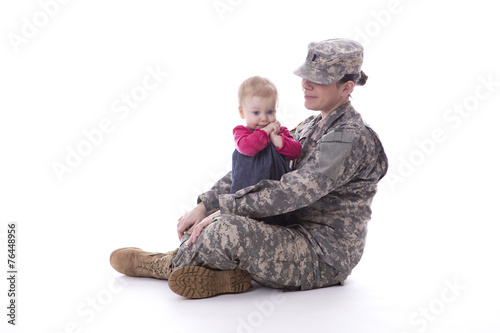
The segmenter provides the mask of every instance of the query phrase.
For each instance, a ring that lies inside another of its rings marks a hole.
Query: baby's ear
[[[241,119],[245,119],[244,113],[242,108],[240,105],[238,108]]]

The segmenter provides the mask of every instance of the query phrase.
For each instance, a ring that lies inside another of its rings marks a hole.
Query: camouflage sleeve
[[[219,209],[219,197],[220,195],[229,193],[231,188],[232,180],[232,172],[230,172],[216,182],[212,188],[208,191],[199,195],[197,201],[197,203],[203,202],[205,207],[207,210],[207,215],[211,214]]]
[[[327,194],[356,177],[356,173],[366,156],[371,154],[370,149],[365,136],[355,130],[340,129],[330,132],[323,136],[314,150],[307,159],[303,161],[298,169],[284,175],[280,181],[264,180],[255,185],[240,190],[233,194],[223,194],[219,197],[221,213],[252,217],[257,218],[286,213],[311,205]]]

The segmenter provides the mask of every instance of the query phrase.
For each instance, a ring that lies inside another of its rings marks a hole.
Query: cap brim
[[[334,83],[340,80],[341,78],[337,78],[326,72],[327,71],[319,70],[305,63],[294,71],[294,74],[316,84],[327,85]]]

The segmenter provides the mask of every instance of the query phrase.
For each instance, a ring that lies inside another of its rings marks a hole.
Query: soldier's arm
[[[232,182],[232,172],[229,172],[214,184],[214,186],[208,191],[198,196],[198,204],[202,201],[207,211],[207,215],[209,215],[218,210],[219,210],[219,196],[225,194],[229,194]]]
[[[302,162],[300,168],[284,175],[280,181],[264,180],[253,186],[248,187],[233,194],[222,194],[219,198],[219,206],[222,214],[232,214],[257,218],[286,213],[308,206],[339,187],[347,183],[356,176],[357,171],[365,156],[370,153],[365,137],[361,137],[355,130],[337,130],[326,134],[316,148],[307,159]]]

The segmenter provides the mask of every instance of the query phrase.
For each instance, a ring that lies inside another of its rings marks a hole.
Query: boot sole
[[[181,296],[194,299],[205,298],[221,294],[230,293],[242,293],[250,288],[252,279],[250,274],[246,271],[238,269],[219,271],[212,270],[197,266],[186,266],[172,272],[168,280],[169,286],[173,292]]]

